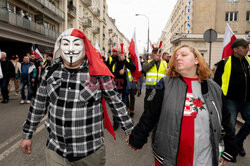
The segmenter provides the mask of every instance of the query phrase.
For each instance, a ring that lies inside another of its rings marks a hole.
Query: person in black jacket
[[[125,53],[123,50],[119,50],[117,58],[117,61],[112,62],[111,70],[115,77],[115,80],[117,91],[121,97],[123,102],[127,107],[127,109],[129,105],[129,101],[128,97],[129,93],[129,89],[127,88],[128,82],[128,69],[132,72],[133,72],[137,69],[136,68],[131,58],[126,58]],[[113,115],[113,126],[114,130],[117,130],[119,124],[116,118]]]
[[[230,114],[226,109],[221,89],[211,78],[212,74],[207,64],[197,49],[186,45],[182,45],[176,48],[170,61],[170,67],[167,72],[167,76],[161,79],[155,87],[147,99],[144,105],[144,111],[139,122],[134,128],[130,136],[127,138],[129,146],[136,150],[141,149],[146,142],[150,132],[153,130],[152,137],[152,147],[156,166],[176,166],[180,165],[184,166],[203,165],[215,166],[219,164],[219,144],[221,137],[223,127],[225,134],[224,139],[225,149],[220,158],[223,166],[228,161],[235,162],[238,151],[237,146],[237,141],[228,122],[230,118]]]
[[[242,117],[245,122],[238,133],[236,135],[239,145],[240,150],[239,153],[241,156],[245,156],[245,151],[243,147],[243,143],[246,138],[249,134],[250,128],[250,59],[247,55],[249,48],[249,44],[246,40],[242,39],[238,39],[233,42],[231,48],[233,49],[233,53],[231,56],[220,61],[216,70],[214,78],[214,81],[218,83],[219,86],[221,86],[223,93],[226,98],[226,105],[228,110],[231,114],[231,118],[230,123],[234,133],[235,133],[235,127],[238,113],[240,112]]]
[[[9,95],[8,86],[10,79],[11,78],[15,78],[15,69],[12,62],[6,59],[6,55],[7,56],[5,52],[1,52],[1,67],[3,75],[3,78],[0,79],[1,95],[2,93],[3,101],[2,99],[1,103],[8,103],[9,99]]]

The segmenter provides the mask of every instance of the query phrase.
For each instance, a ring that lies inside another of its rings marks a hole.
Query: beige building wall
[[[250,0],[240,0],[237,2],[227,2],[227,0],[205,0],[201,1],[193,0],[178,0],[165,27],[159,40],[159,42],[164,35],[163,45],[162,49],[172,53],[177,46],[184,44],[188,44],[197,48],[202,54],[207,62],[209,63],[209,43],[206,43],[203,38],[203,33],[208,29],[213,28],[217,33],[217,40],[212,43],[211,60],[211,67],[215,63],[221,59],[224,35],[226,23],[228,23],[234,32],[237,38],[246,38],[250,41],[250,21],[246,21],[246,15],[247,11],[250,11]],[[237,12],[237,21],[226,21],[226,12]]]
[[[101,52],[107,55],[114,43],[113,41],[117,41],[119,36],[120,43],[121,42],[125,42],[125,47],[129,48],[128,47],[128,41],[124,36],[117,28],[115,24],[112,20],[108,15],[108,6],[106,2],[106,0],[68,0],[67,8],[68,12],[67,17],[67,25],[65,25],[65,27],[70,28],[77,28],[83,31],[88,38],[94,47],[95,46],[97,42],[100,48]],[[109,42],[112,41],[113,43]],[[71,3],[70,5],[68,4]]]

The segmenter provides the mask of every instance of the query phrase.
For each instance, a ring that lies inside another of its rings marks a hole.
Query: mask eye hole
[[[70,44],[67,43],[63,43],[64,46],[68,46]]]

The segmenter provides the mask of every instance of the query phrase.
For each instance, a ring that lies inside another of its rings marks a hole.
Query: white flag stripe
[[[234,34],[228,23],[227,22],[224,36],[223,47],[224,48],[231,40],[231,38]]]

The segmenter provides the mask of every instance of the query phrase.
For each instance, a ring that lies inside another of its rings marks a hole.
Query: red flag
[[[32,45],[30,53],[33,54],[34,54],[34,52],[35,50],[33,45]]]
[[[142,72],[141,62],[140,61],[139,54],[137,49],[137,45],[136,38],[135,30],[134,29],[134,34],[132,39],[131,40],[129,48],[129,51],[131,55],[131,58],[133,62],[136,67],[135,73],[134,71],[132,74],[133,78],[136,78],[137,81],[139,79]]]
[[[105,99],[106,98],[102,97],[102,106],[104,114],[104,126],[114,138],[115,141],[116,139],[116,138],[114,130],[111,122],[108,115],[106,106]]]
[[[236,37],[233,32],[228,23],[227,23],[225,32],[224,37],[223,46],[222,59],[223,59],[227,57],[232,56],[230,55],[234,52],[233,51],[231,47],[232,43],[236,40]]]

